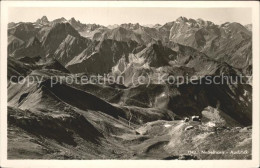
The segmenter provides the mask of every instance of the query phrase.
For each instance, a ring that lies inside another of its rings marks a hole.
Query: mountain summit
[[[38,24],[45,25],[49,24],[49,21],[47,17],[45,16],[41,17],[43,18],[37,20],[36,23]]]

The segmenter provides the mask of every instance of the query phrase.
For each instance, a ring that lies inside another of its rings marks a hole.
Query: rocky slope
[[[66,68],[70,71],[74,73],[89,73],[102,74],[110,72],[112,68],[123,56],[128,57],[129,54],[133,51],[136,46],[137,48],[137,43],[133,42],[121,42],[113,40],[103,40],[98,43],[89,45],[88,47],[79,54],[75,56],[74,57],[71,61],[66,64]]]

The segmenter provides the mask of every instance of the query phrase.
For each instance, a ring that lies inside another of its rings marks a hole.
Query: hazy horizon
[[[82,23],[98,24],[106,26],[110,25],[126,23],[138,23],[142,25],[157,24],[164,24],[168,22],[174,21],[181,16],[188,18],[196,19],[200,18],[204,20],[211,21],[218,25],[227,22],[237,22],[244,25],[248,24],[252,24],[251,9],[249,8],[131,8],[117,8],[111,7],[105,8],[95,7],[91,8],[75,7],[67,8],[69,7],[60,8],[50,7],[52,8],[24,7],[20,7],[18,8],[9,8],[8,15],[8,22],[34,22],[43,16],[47,17],[49,21],[59,18],[63,17],[68,20],[73,17],[78,20]]]

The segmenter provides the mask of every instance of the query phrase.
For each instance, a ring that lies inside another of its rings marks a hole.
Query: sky
[[[17,7],[15,8],[9,8],[8,12],[8,21],[11,22],[33,22],[42,17],[42,16],[46,16],[50,21],[59,18],[63,17],[68,20],[73,17],[83,23],[93,23],[100,24],[105,26],[109,25],[127,23],[138,23],[143,25],[152,24],[164,24],[168,22],[175,21],[178,17],[183,16],[189,18],[197,19],[200,18],[204,20],[212,21],[216,24],[221,24],[227,22],[238,22],[244,25],[247,24],[251,24],[251,16],[252,16],[250,8],[153,8],[131,8],[133,7],[125,8],[112,8],[114,7],[104,8],[98,7],[88,8],[70,7],[72,8],[64,7],[43,8],[35,7]]]

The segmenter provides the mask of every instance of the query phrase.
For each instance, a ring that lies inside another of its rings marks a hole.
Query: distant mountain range
[[[196,20],[183,17],[179,17],[176,21],[169,22],[163,25],[156,24],[152,26],[143,26],[137,23],[135,24],[130,23],[126,24],[116,25],[106,27],[101,25],[93,24],[84,24],[74,18],[67,20],[65,18],[61,18],[50,21],[44,16],[33,23],[28,22],[12,23],[8,23],[8,47],[9,55],[19,56],[20,51],[16,52],[19,49],[28,47],[27,43],[31,40],[36,38],[41,44],[35,47],[41,46],[45,53],[38,53],[41,55],[57,55],[61,47],[66,43],[67,50],[73,50],[70,45],[73,45],[74,41],[70,42],[66,41],[73,38],[77,38],[76,42],[81,43],[78,45],[83,45],[80,50],[83,51],[87,47],[78,38],[82,39],[84,41],[92,40],[94,44],[94,41],[98,41],[102,42],[107,39],[118,41],[118,42],[137,43],[136,46],[141,45],[146,46],[151,43],[156,43],[157,41],[161,41],[162,45],[174,50],[175,44],[178,44],[191,47],[205,54],[209,57],[220,62],[225,62],[236,68],[240,69],[245,73],[251,73],[252,65],[252,34],[250,25],[246,25],[244,26],[238,23],[229,23],[229,22],[219,25],[217,25],[212,22],[199,19]],[[75,54],[69,57],[74,57],[80,54],[78,49]],[[73,36],[71,38],[67,37],[69,35]],[[92,53],[88,52],[87,56]],[[35,56],[33,52],[31,56]],[[73,53],[75,51],[68,51]],[[62,56],[56,56],[60,58]]]

